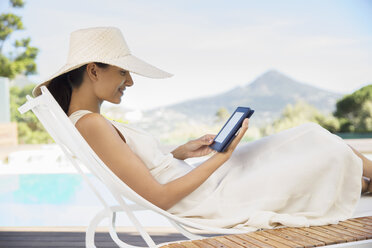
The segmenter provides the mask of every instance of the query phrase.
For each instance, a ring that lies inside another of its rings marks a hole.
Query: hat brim
[[[35,87],[32,92],[33,96],[35,97],[41,94],[40,86],[48,86],[52,79],[61,75],[68,72],[80,67],[81,66],[93,62],[98,62],[108,64],[119,67],[123,69],[145,77],[152,78],[165,78],[172,77],[173,75],[158,68],[130,54],[125,56],[116,58],[112,58],[109,60],[105,60],[99,59],[92,61],[88,61],[76,64],[66,64],[55,73],[46,80]]]

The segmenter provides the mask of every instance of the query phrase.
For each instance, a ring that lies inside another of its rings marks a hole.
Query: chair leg
[[[168,219],[171,224],[184,236],[189,239],[192,240],[202,239],[206,237],[203,236],[194,234],[189,231],[185,228],[179,224],[175,222],[172,220]]]
[[[116,230],[116,212],[123,211],[120,207],[111,207],[112,213],[112,214],[110,217],[111,219],[109,227],[109,231],[110,235],[113,240],[119,247],[124,248],[145,248],[143,247],[130,245],[122,241],[118,236]],[[144,238],[142,234],[141,234],[148,246],[145,247],[156,248],[158,247],[148,235],[148,238]],[[137,224],[136,227],[138,228]]]
[[[110,235],[113,240],[119,247],[124,248],[145,248],[143,247],[130,245],[122,241],[118,236],[116,230],[116,213],[121,211],[126,212],[119,206],[113,206],[108,209],[104,209],[96,214],[96,215],[92,220],[89,225],[86,232],[86,248],[96,248],[95,243],[95,232],[97,227],[102,220],[108,217],[110,222],[109,225],[109,231]],[[130,218],[140,232],[142,237],[143,237],[148,246],[145,247],[155,248],[158,247],[151,238],[148,233],[144,231],[137,220],[132,213],[132,216],[129,215]]]
[[[98,225],[104,218],[108,218],[110,217],[110,213],[109,210],[105,209],[97,213],[97,214],[92,220],[89,225],[86,232],[86,247],[89,248],[96,248],[94,238],[95,240],[95,232]]]

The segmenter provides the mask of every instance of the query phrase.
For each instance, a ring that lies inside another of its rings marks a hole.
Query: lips
[[[119,92],[123,94],[123,93],[125,89],[125,84],[124,86],[125,81],[125,79],[120,85],[118,89]]]

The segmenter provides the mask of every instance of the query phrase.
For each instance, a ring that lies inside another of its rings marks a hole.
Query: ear
[[[98,80],[98,76],[97,65],[94,63],[88,63],[86,70],[87,74],[91,81],[93,81],[93,82]]]

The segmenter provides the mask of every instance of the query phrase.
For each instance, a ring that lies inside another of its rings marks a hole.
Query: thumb
[[[249,125],[249,118],[245,118],[242,124],[242,128],[245,130],[247,130]]]
[[[228,147],[227,149],[231,151],[233,151],[243,137],[247,130],[249,125],[249,120],[247,117],[243,122],[241,127],[238,133],[234,139],[233,139],[231,143]]]
[[[240,140],[244,135],[248,128],[249,124],[249,120],[247,117],[243,122],[239,132],[237,136],[239,137]]]

